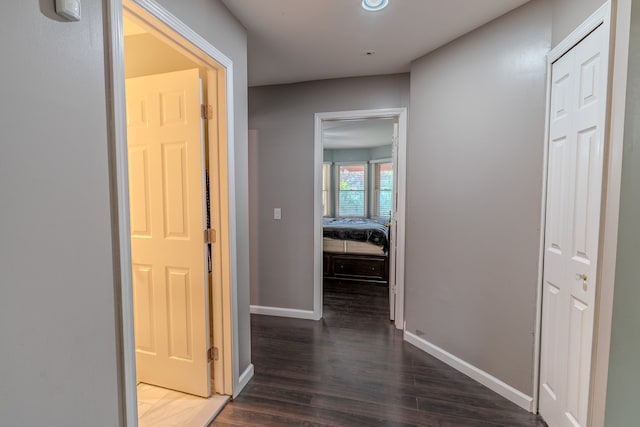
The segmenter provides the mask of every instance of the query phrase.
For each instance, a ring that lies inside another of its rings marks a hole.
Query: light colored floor
[[[186,427],[204,427],[208,425],[229,400],[228,396],[215,395],[207,399],[153,386],[141,382],[137,387],[139,427],[171,427],[175,426]]]

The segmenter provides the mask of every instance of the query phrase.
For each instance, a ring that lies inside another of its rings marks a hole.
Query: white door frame
[[[109,0],[107,20],[108,36],[108,92],[110,96],[108,108],[110,122],[109,131],[110,146],[109,150],[112,197],[112,228],[117,318],[119,330],[118,343],[119,356],[119,396],[122,424],[129,426],[137,426],[137,407],[134,334],[129,211],[126,109],[124,61],[123,10],[125,9],[140,18],[160,23],[162,28],[153,28],[205,62],[209,61],[214,68],[222,66],[226,73],[226,123],[220,124],[226,126],[226,141],[227,157],[223,160],[227,167],[228,201],[228,277],[221,290],[230,309],[223,314],[223,340],[231,344],[223,347],[221,356],[227,358],[227,366],[231,364],[231,376],[224,381],[224,393],[236,395],[240,389],[238,347],[237,280],[235,202],[233,84],[233,64],[230,59],[167,10],[152,0]]]
[[[393,166],[397,167],[398,177],[397,187],[398,191],[397,212],[397,228],[395,237],[397,241],[396,264],[396,302],[395,325],[397,329],[404,330],[404,303],[405,231],[406,171],[407,121],[407,108],[389,108],[385,109],[361,110],[315,113],[314,148],[314,294],[313,319],[318,320],[322,317],[323,285],[322,256],[322,179],[323,149],[322,134],[323,121],[332,120],[346,120],[397,117],[399,126],[398,143],[398,164]]]
[[[630,9],[631,0],[618,0],[617,20],[620,24],[619,29],[612,24],[611,2],[609,0],[552,50],[547,56],[547,95],[543,174],[537,302],[537,312],[535,337],[534,384],[534,396],[532,412],[538,413],[540,376],[543,271],[548,162],[549,132],[549,120],[551,104],[551,65],[600,25],[604,25],[605,31],[610,37],[608,94],[605,133],[605,142],[603,185],[603,193],[600,225],[597,287],[594,311],[594,336],[593,340],[588,425],[595,427],[603,426],[606,395],[606,386],[610,340],[617,239],[623,140]]]
[[[609,140],[609,150],[605,152],[604,188],[603,195],[604,204],[602,212],[600,273],[599,278],[601,286],[597,295],[594,325],[594,348],[592,358],[592,384],[590,392],[590,407],[589,426],[594,427],[604,427],[609,360],[617,247],[624,134],[630,33],[632,0],[616,0],[613,5],[612,39],[610,45],[613,53],[612,68],[610,72],[610,90],[611,100]]]

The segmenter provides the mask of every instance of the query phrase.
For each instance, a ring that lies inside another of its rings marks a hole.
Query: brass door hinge
[[[215,243],[216,239],[216,231],[213,229],[207,229],[205,230],[204,231],[204,240],[205,244],[211,244]]]
[[[208,361],[217,361],[219,356],[218,353],[218,348],[216,347],[212,347],[208,349],[207,355]]]
[[[207,120],[211,120],[213,117],[213,109],[211,105],[209,104],[201,104],[201,118]]]

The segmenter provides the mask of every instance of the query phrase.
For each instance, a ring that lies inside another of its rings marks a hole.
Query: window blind
[[[376,163],[374,166],[374,193],[375,191],[374,205],[372,215],[374,217],[383,218],[390,217],[393,207],[393,166],[391,162],[385,162],[383,163]]]
[[[358,164],[354,165],[339,165],[339,185],[338,216],[343,217],[362,217],[366,216],[365,206],[366,206],[366,164]]]

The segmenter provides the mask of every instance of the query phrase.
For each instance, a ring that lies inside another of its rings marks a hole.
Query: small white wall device
[[[55,0],[56,13],[70,21],[80,21],[81,17],[81,7],[80,0]]]

